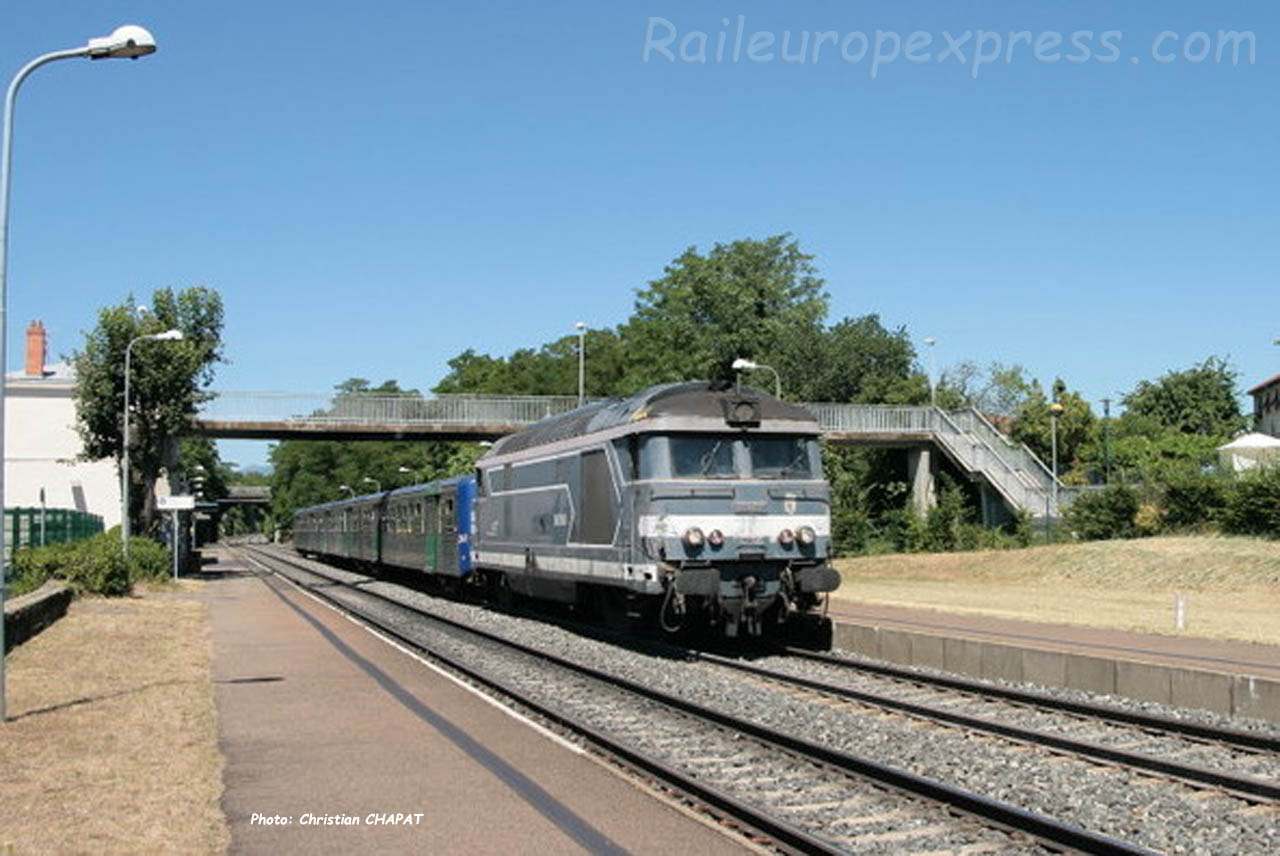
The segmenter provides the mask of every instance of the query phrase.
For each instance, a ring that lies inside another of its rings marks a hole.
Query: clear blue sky
[[[939,368],[962,360],[1020,362],[1045,383],[1059,374],[1093,401],[1213,354],[1229,356],[1246,388],[1280,370],[1277,113],[1280,13],[1273,3],[1031,4],[1016,2],[408,3],[78,2],[7,4],[0,14],[0,76],[6,80],[27,59],[134,22],[153,29],[161,52],[136,62],[61,62],[36,72],[20,96],[15,150],[9,293],[9,364],[18,364],[26,321],[44,319],[55,356],[76,348],[100,306],[165,285],[209,284],[225,297],[227,355],[218,388],[321,391],[352,375],[428,389],[463,348],[501,354],[571,332],[573,321],[612,326],[628,316],[635,292],[686,246],[791,231],[816,258],[832,297],[832,319],[872,312],[915,337],[936,336]],[[807,48],[803,63],[731,55],[740,14],[747,39],[756,30]],[[1253,33],[1254,62],[1214,61],[1219,30]],[[1037,57],[1019,32],[1063,34],[1064,44]],[[1091,31],[1088,62],[1067,62],[1075,31]],[[230,445],[224,457],[259,464],[264,446]],[[870,71],[876,30],[886,57],[897,34],[900,55]],[[673,63],[645,43],[667,34],[671,22]],[[979,48],[999,60],[973,68],[977,30],[990,33]],[[930,34],[915,58],[902,56],[913,31]],[[697,31],[706,33],[705,64],[680,60],[699,53]],[[814,62],[815,32],[835,32]],[[947,33],[964,44],[942,63]],[[873,43],[861,58],[856,31]]]

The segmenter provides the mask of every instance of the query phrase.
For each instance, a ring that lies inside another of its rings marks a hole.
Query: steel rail
[[[490,641],[608,685],[623,689],[688,715],[752,737],[760,742],[861,777],[880,785],[950,807],[1002,829],[1024,833],[1046,844],[1092,854],[1151,854],[1147,849],[935,780],[776,731],[748,720],[736,717],[555,655],[399,602],[387,596],[361,588],[350,587],[354,590],[442,624]],[[326,576],[279,555],[265,554],[268,558],[321,578]],[[375,624],[377,620],[361,615],[348,604],[337,603],[338,607]],[[317,595],[335,601],[318,590],[314,590]],[[404,638],[389,629],[398,638]]]
[[[770,837],[792,852],[807,854],[839,854],[845,851],[784,821],[767,814],[718,789],[705,784],[666,764],[613,738],[592,726],[534,700],[502,680],[488,676],[456,659],[429,648],[333,596],[322,588],[296,580],[269,567],[268,562],[273,561],[291,565],[305,573],[328,579],[316,571],[291,563],[285,558],[242,547],[237,549],[250,554],[264,566],[343,612],[374,628],[380,633],[413,650],[426,655],[475,682],[504,695],[540,716],[588,740],[606,753],[614,756],[660,780],[666,785],[697,799],[756,831]],[[354,591],[495,641],[505,642],[501,638],[422,611],[368,590],[350,587]],[[507,643],[519,648],[518,643]]]
[[[862,671],[921,684],[929,684],[1025,704],[1050,710],[1067,712],[1129,725],[1169,732],[1244,748],[1280,753],[1280,739],[1240,729],[1223,728],[1161,716],[1109,707],[1103,705],[1058,698],[1034,692],[999,686],[964,678],[926,674],[895,666],[857,662],[842,657],[791,647],[780,649],[786,655],[851,670]]]
[[[1213,769],[1183,764],[1087,741],[1010,725],[986,718],[960,713],[775,671],[717,655],[703,653],[695,655],[699,660],[779,682],[887,709],[892,709],[914,716],[1008,738],[1032,745],[1043,746],[1088,758],[1110,762],[1136,769],[1160,773],[1191,784],[1225,789],[1250,799],[1280,802],[1280,785],[1265,780],[1228,773]]]

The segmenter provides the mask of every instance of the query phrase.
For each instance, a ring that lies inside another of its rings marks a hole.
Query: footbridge
[[[512,396],[384,394],[364,393],[315,394],[224,391],[204,406],[194,423],[196,432],[214,438],[257,439],[491,441],[545,418],[573,409],[578,403],[574,396]],[[804,405],[816,416],[829,443],[906,449],[917,507],[928,507],[934,496],[933,477],[939,452],[981,487],[984,519],[998,519],[998,505],[1025,511],[1038,519],[1058,515],[1053,501],[1065,506],[1073,494],[1059,482],[1056,491],[1050,470],[1025,445],[1011,441],[975,409],[949,411],[934,407],[816,403]]]

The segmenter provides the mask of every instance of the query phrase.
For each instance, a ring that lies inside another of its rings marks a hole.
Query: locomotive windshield
[[[686,434],[648,435],[642,439],[640,447],[640,477],[644,479],[665,478],[719,479],[753,478],[758,479],[821,479],[820,454],[816,438],[810,436]]]

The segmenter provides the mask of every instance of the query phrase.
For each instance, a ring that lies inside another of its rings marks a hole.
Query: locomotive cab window
[[[752,477],[760,479],[805,479],[821,477],[821,468],[817,441],[811,438],[797,437],[755,436],[743,440],[749,449]]]

